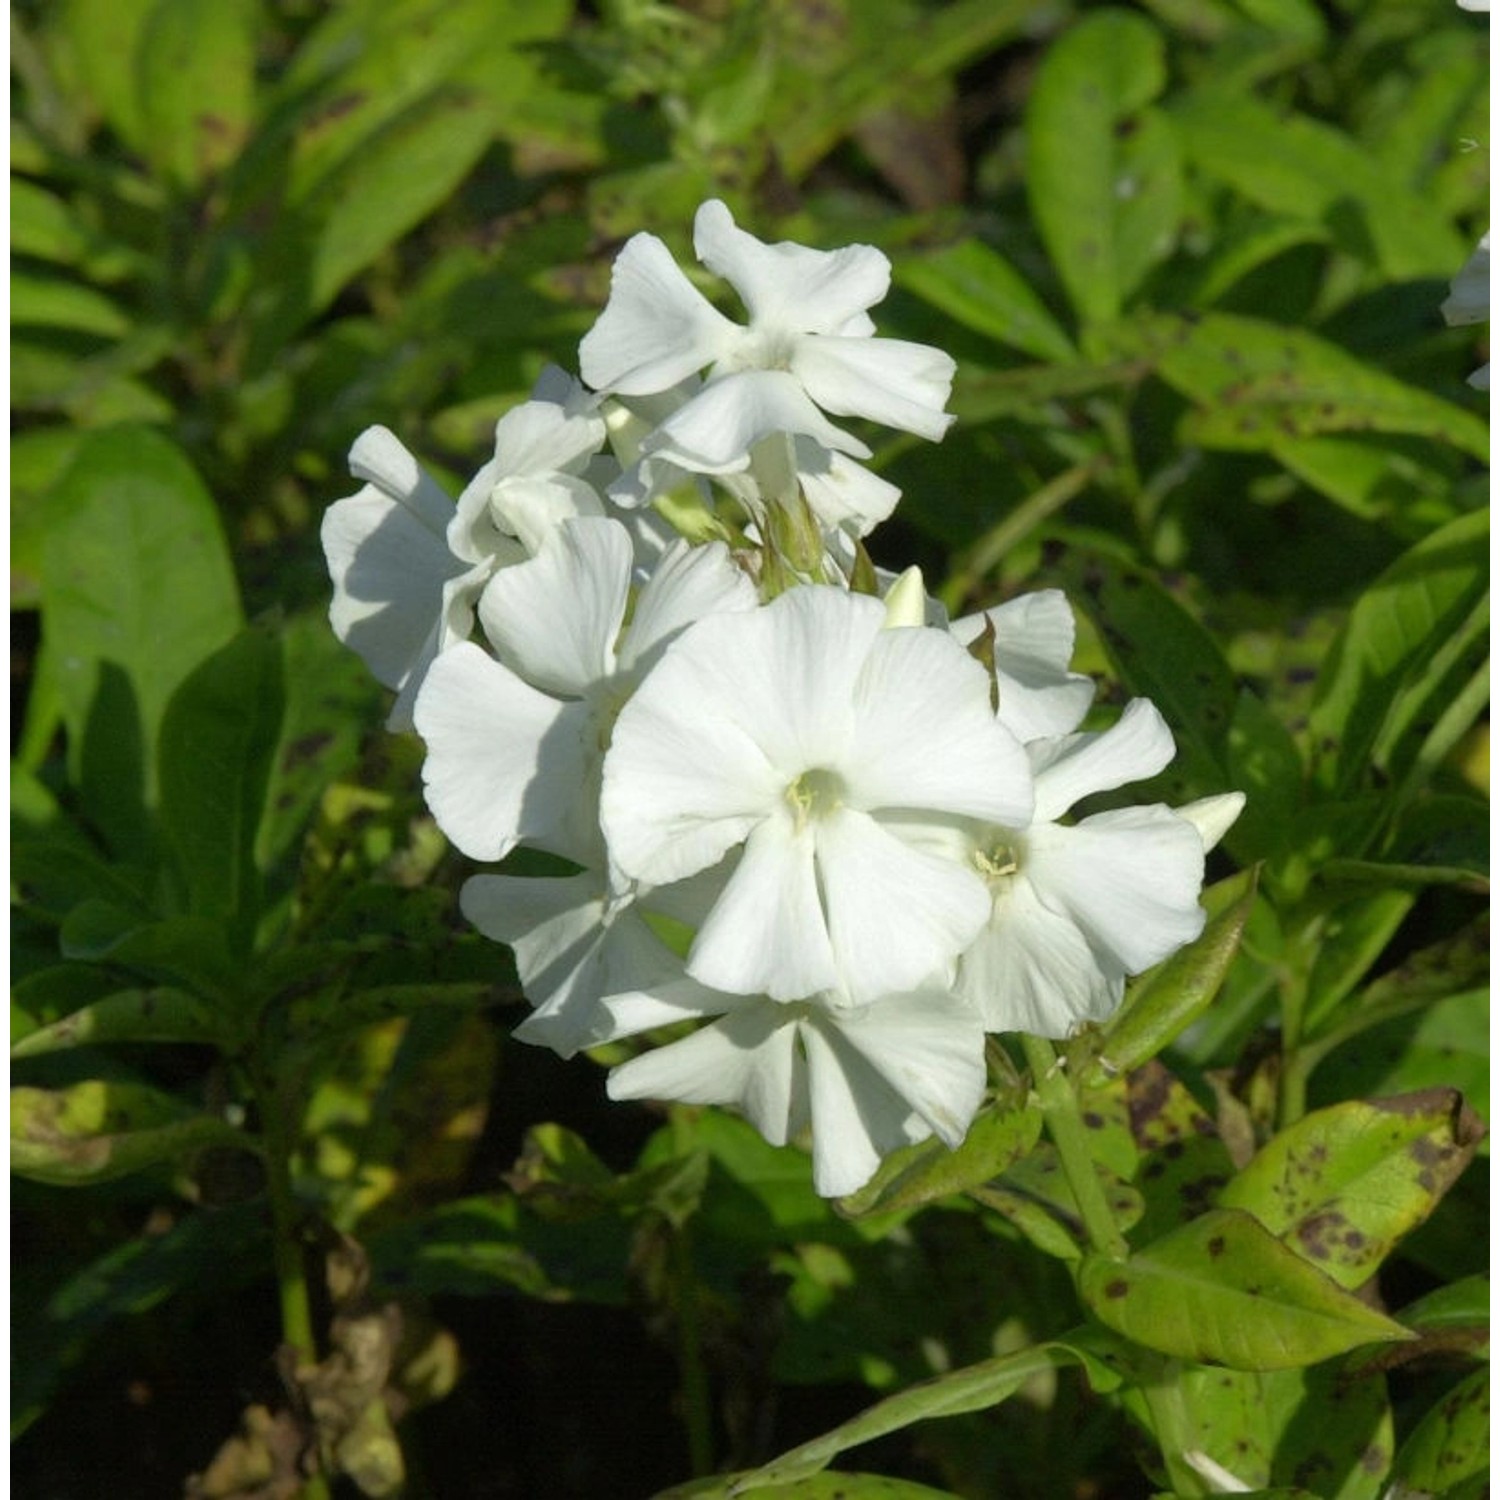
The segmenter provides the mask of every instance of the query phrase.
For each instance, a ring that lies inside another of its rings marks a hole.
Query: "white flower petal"
[[[612,1070],[606,1088],[611,1099],[669,1099],[689,1103],[737,1105],[770,1143],[783,1146],[802,1116],[802,1066],[796,1052],[796,1028],[782,1007],[766,1003],[741,1007],[687,1037],[644,1054]]]
[[[1171,762],[1175,751],[1172,735],[1160,713],[1148,699],[1132,699],[1115,725],[1101,733],[1087,733],[1034,742],[1026,747],[1036,779],[1036,822],[1049,823],[1063,814],[1084,797],[1154,776]]]
[[[823,1024],[837,1028],[847,1045],[857,1051],[911,1109],[952,1149],[960,1145],[985,1094],[984,1027],[972,1007],[939,988],[891,994],[858,1011],[830,1008],[821,1015]]]
[[[951,963],[982,926],[990,908],[984,884],[972,869],[909,846],[863,813],[847,809],[816,821],[817,869],[841,988],[858,1004],[895,990],[909,990]],[[796,992],[805,995],[831,986],[827,981]]]
[[[858,537],[866,536],[893,512],[901,494],[899,488],[841,453],[826,449],[809,437],[799,436],[794,439],[796,472],[809,507],[822,525],[829,530],[846,527]]]
[[[1236,791],[1203,798],[1173,809],[1176,815],[1190,822],[1198,831],[1206,853],[1216,847],[1243,810],[1246,799],[1244,794]]]
[[[795,332],[829,333],[838,330],[884,298],[890,286],[890,260],[873,246],[855,245],[828,252],[789,243],[767,244],[738,228],[725,204],[713,199],[698,208],[694,226],[694,249],[699,261],[736,287],[756,327],[767,325]]]
[[[797,340],[789,368],[815,403],[835,416],[858,416],[932,439],[940,440],[956,418],[942,411],[950,395],[956,365],[950,356],[929,346],[889,339],[808,335]]]
[[[356,495],[334,502],[325,513],[319,532],[334,590],[329,619],[338,638],[360,655],[375,677],[386,686],[399,689],[432,655],[445,584],[466,573],[466,564],[450,553],[443,531],[454,506],[389,432],[379,428],[367,431],[356,443],[350,460],[359,475],[376,475]]]
[[[1053,911],[1071,916],[1098,954],[1117,963],[1130,975],[1142,972],[1200,934],[1206,917],[1198,901],[1203,879],[1204,848],[1194,826],[1158,805],[1100,813],[1072,827],[1043,823],[1027,832],[1023,857],[1025,873],[1040,900]]]
[[[856,685],[853,745],[857,748],[845,773],[851,805],[866,808],[930,809],[963,814],[1011,826],[1024,826],[1032,814],[1032,787],[1025,752],[991,713],[988,682],[982,668],[945,632],[922,627],[886,631],[873,643]]]
[[[722,543],[693,546],[679,539],[662,555],[641,591],[619,652],[619,670],[643,675],[686,627],[712,614],[753,610],[758,604],[756,588]]]
[[[389,731],[403,733],[414,729],[413,717],[416,698],[432,662],[442,652],[469,638],[473,627],[475,603],[492,571],[492,564],[481,563],[461,574],[447,579],[441,587],[439,612],[427,637],[401,683],[385,726]]]
[[[472,859],[498,861],[523,837],[543,842],[565,825],[586,778],[585,738],[587,712],[579,705],[563,705],[535,690],[476,646],[461,642],[434,661],[416,703],[415,724],[429,751],[423,769],[424,790],[430,810],[451,842]]]
[[[559,472],[578,475],[606,441],[606,424],[597,407],[598,399],[564,374],[565,388],[543,380],[537,386],[562,397],[534,398],[518,405],[498,420],[495,431],[495,459],[500,463],[502,477],[534,477]]]
[[[442,535],[453,510],[453,503],[442,487],[426,473],[400,441],[386,427],[374,426],[362,432],[352,445],[348,460],[351,474],[400,502],[435,535]]]
[[[614,671],[615,645],[625,610],[633,564],[633,549],[625,529],[612,519],[592,518],[564,522],[546,541],[535,559],[500,571],[485,590],[478,607],[480,623],[502,661],[532,685],[560,697],[580,698]]]
[[[977,639],[988,623],[993,631],[993,647],[999,701],[998,718],[1023,742],[1068,734],[1076,730],[1092,702],[1094,686],[1090,678],[1068,671],[1074,646],[1075,624],[1071,608],[1061,591],[1047,590],[1021,596],[987,611],[954,621],[951,628],[955,637],[967,646]]]
[[[730,473],[747,467],[752,447],[772,433],[804,434],[825,447],[863,458],[872,456],[867,445],[830,423],[794,376],[783,371],[749,370],[714,378],[695,396],[664,421],[643,443],[642,455],[659,460],[664,459],[690,472],[706,474]]]
[[[547,538],[565,521],[582,518],[604,518],[606,512],[602,498],[586,480],[563,474],[549,476],[508,478],[501,480],[492,491],[489,502],[490,510],[501,531],[515,536],[530,556],[538,553]]]
[[[688,972],[703,984],[736,994],[765,994],[777,1000],[794,1000],[834,986],[840,978],[819,897],[815,844],[810,832],[796,833],[787,813],[763,820],[750,834],[742,855],[725,888],[695,938],[687,963]]]
[[[1102,1021],[1115,1011],[1123,993],[1125,970],[1117,964],[1104,964],[1070,916],[1043,905],[1024,873],[997,885],[991,917],[960,961],[956,993],[980,1011],[986,1031],[1023,1032],[1054,1039],[1067,1038],[1082,1021]]]
[[[628,395],[660,393],[714,362],[739,331],[691,285],[661,240],[642,232],[629,239],[614,263],[609,300],[598,320],[581,342],[579,356],[582,379],[596,390]]]
[[[799,1028],[806,1054],[809,1101],[813,1128],[814,1186],[821,1196],[841,1196],[858,1190],[879,1167],[881,1156],[930,1133],[913,1118],[915,1112],[860,1056],[847,1046],[843,1033],[810,1016]]]
[[[1450,295],[1440,306],[1441,314],[1450,326],[1464,326],[1486,321],[1490,315],[1489,236],[1487,232],[1452,282]]]

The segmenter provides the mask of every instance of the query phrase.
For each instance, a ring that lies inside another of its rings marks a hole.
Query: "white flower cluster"
[[[842,1195],[865,1183],[886,1151],[934,1135],[956,1147],[984,1096],[986,1031],[1024,1030],[1053,1038],[1112,1013],[1126,980],[1199,935],[1204,853],[1240,810],[1236,793],[1174,811],[1156,804],[1067,819],[1078,800],[1159,772],[1175,750],[1156,708],[1139,699],[1105,732],[1080,732],[1093,684],[1070,670],[1074,622],[1062,594],[1041,591],[949,625],[915,573],[878,578],[859,544],[899,495],[860,463],[870,449],[830,418],[864,418],[935,439],[944,434],[953,360],[924,346],[875,337],[868,311],[888,290],[889,262],[867,245],[830,252],[754,240],[712,201],[696,215],[696,255],[737,291],[749,315],[742,327],[714,309],[653,235],[636,235],[616,260],[609,302],[580,347],[585,386],[554,370],[497,426],[495,454],[453,504],[385,429],[366,431],[350,456],[363,490],[331,506],[323,527],[337,633],[398,696],[389,723],[423,737],[425,797],[440,827],[463,854],[490,863],[522,845],[566,858],[578,873],[546,879],[483,873],[466,882],[461,908],[480,931],[511,946],[532,1013],[516,1034],[563,1053],[681,1022],[691,1026],[612,1071],[610,1095],[732,1105],[778,1145],[810,1126],[817,1190]]]

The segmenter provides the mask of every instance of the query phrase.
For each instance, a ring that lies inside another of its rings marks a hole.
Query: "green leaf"
[[[1077,358],[1073,344],[1028,282],[996,250],[976,239],[969,239],[921,257],[904,257],[895,263],[895,281],[967,328],[1043,360],[1062,363]]]
[[[217,1041],[219,1033],[212,1013],[199,998],[179,988],[124,989],[98,999],[13,1043],[10,1054],[15,1060],[86,1045],[120,1042],[168,1042],[200,1043]]]
[[[169,696],[203,656],[224,643],[240,626],[240,611],[234,575],[213,503],[192,468],[171,443],[151,430],[124,427],[91,433],[52,496],[55,517],[46,538],[43,560],[44,657],[55,679],[68,735],[70,769],[89,813],[103,828],[120,833],[123,847],[139,847],[140,818],[130,816],[130,805],[154,802],[154,749]]]
[[[1394,1098],[1368,1101],[1353,1100],[1309,1114],[1274,1137],[1223,1191],[1220,1207],[1245,1209],[1297,1254],[1316,1264],[1333,1282],[1355,1289],[1369,1279],[1401,1238],[1424,1220],[1471,1159],[1485,1128],[1454,1089],[1435,1089]]]
[[[1326,785],[1345,791],[1366,778],[1373,763],[1388,774],[1400,768],[1400,742],[1382,741],[1391,725],[1410,721],[1414,703],[1429,704],[1434,691],[1445,686],[1446,673],[1433,677],[1433,664],[1451,654],[1455,640],[1481,653],[1483,626],[1475,623],[1488,590],[1488,512],[1478,512],[1456,520],[1417,544],[1388,569],[1357,601],[1320,674],[1309,724],[1316,777]]]
[[[138,970],[152,978],[160,976],[217,999],[232,1000],[247,977],[242,964],[229,953],[224,924],[209,918],[183,915],[153,920],[134,910],[91,898],[71,910],[58,935],[63,957],[78,961],[104,962]]]
[[[1378,265],[1391,281],[1452,274],[1466,252],[1451,226],[1416,192],[1403,187],[1368,151],[1335,126],[1220,87],[1204,87],[1175,99],[1171,113],[1180,130],[1185,153],[1202,171],[1217,177],[1266,211],[1314,220],[1331,232],[1342,249]]]
[[[1393,1422],[1383,1379],[1378,1371],[1356,1375],[1334,1363],[1309,1369],[1256,1372],[1190,1369],[1181,1374],[1182,1387],[1199,1447],[1256,1493],[1267,1487],[1299,1483],[1322,1500],[1378,1500],[1394,1451]]]
[[[59,1187],[97,1183],[162,1164],[181,1161],[212,1145],[249,1149],[251,1139],[216,1116],[196,1113],[177,1099],[145,1085],[118,1081],[90,1080],[59,1091],[24,1087],[11,1090],[11,1166],[14,1173]]]
[[[1452,1495],[1461,1483],[1484,1474],[1489,1466],[1489,1371],[1483,1368],[1467,1376],[1425,1414],[1400,1448],[1392,1474],[1404,1494]]]
[[[763,1491],[772,1486],[789,1484],[820,1472],[838,1453],[921,1421],[988,1409],[1009,1398],[1036,1374],[1068,1365],[1083,1365],[1095,1390],[1114,1389],[1120,1378],[1109,1362],[1116,1355],[1112,1343],[1087,1330],[1078,1330],[1061,1338],[923,1381],[877,1403],[852,1420],[783,1454],[752,1473],[737,1476],[730,1492],[735,1495]]]
[[[1193,1363],[1226,1365],[1232,1369],[1271,1370],[1311,1365],[1369,1343],[1410,1338],[1408,1332],[1349,1293],[1289,1249],[1248,1213],[1222,1207],[1206,1214],[1121,1261],[1098,1255],[1086,1256],[1079,1270],[1079,1291],[1085,1303],[1105,1326],[1144,1346]]]
[[[1232,674],[1212,636],[1150,575],[1104,554],[1065,553],[1060,569],[1071,594],[1093,622],[1120,680],[1131,695],[1151,698],[1172,728],[1179,754],[1167,772],[1149,783],[1161,798],[1175,803],[1203,793],[1223,791],[1227,785],[1226,743],[1237,694]]]
[[[1036,223],[1072,302],[1084,324],[1112,322],[1152,262],[1169,251],[1175,234],[1180,184],[1173,129],[1165,117],[1145,108],[1166,84],[1165,51],[1161,34],[1147,18],[1125,10],[1107,9],[1090,13],[1067,28],[1046,52],[1032,88],[1026,116],[1027,188]],[[1122,127],[1132,120],[1143,145],[1132,148]]]
[[[1041,1132],[1041,1111],[1035,1107],[1004,1111],[992,1105],[980,1110],[959,1148],[950,1150],[934,1137],[888,1156],[867,1185],[836,1203],[837,1211],[854,1218],[912,1209],[932,1201],[960,1193],[997,1176],[1036,1144]]]
[[[259,911],[260,883],[254,854],[283,713],[283,668],[279,641],[262,629],[248,629],[200,665],[175,691],[162,720],[159,749],[160,821],[186,886],[189,913],[228,921],[242,951],[248,951]]]
[[[63,0],[55,39],[69,50],[84,90],[95,112],[103,117],[128,146],[140,148],[146,135],[136,64],[140,41],[159,0]]]
[[[1212,1004],[1239,949],[1239,943],[1257,894],[1254,871],[1230,879],[1218,893],[1219,910],[1207,923],[1200,937],[1142,976],[1131,987],[1123,1004],[1090,1047],[1097,1050],[1097,1060],[1085,1081],[1102,1082],[1107,1074],[1132,1070],[1162,1051]]]
[[[137,48],[138,110],[142,128],[138,146],[180,190],[192,191],[238,156],[252,128],[255,111],[256,52],[261,22],[259,0],[218,0],[205,6],[197,0],[157,0],[140,34]]]
[[[41,276],[13,269],[10,278],[12,326],[33,326],[72,331],[107,339],[122,335],[130,326],[129,316],[110,298],[90,287],[55,276]]]
[[[1002,1215],[1043,1253],[1068,1261],[1078,1260],[1086,1235],[1082,1216],[1055,1148],[1043,1142],[996,1179],[971,1186],[968,1190],[976,1200]],[[1097,1160],[1094,1164],[1116,1225],[1126,1231],[1140,1219],[1145,1208],[1140,1193],[1108,1166]]]
[[[1487,425],[1472,413],[1399,380],[1341,348],[1305,330],[1227,313],[1209,313],[1177,339],[1162,333],[1161,377],[1197,406],[1179,424],[1179,441],[1215,448],[1277,452],[1279,445],[1329,434],[1360,433],[1407,434],[1443,440],[1482,460],[1488,452]]]
[[[1245,807],[1224,841],[1242,861],[1274,857],[1292,838],[1304,797],[1305,768],[1296,742],[1280,716],[1246,688],[1236,700],[1227,738],[1227,785],[1246,794]]]
[[[1379,960],[1414,904],[1412,892],[1388,887],[1372,893],[1364,893],[1335,904],[1324,917],[1306,978],[1306,998],[1303,1020],[1305,1030],[1311,1035],[1338,1014],[1341,1003]]]

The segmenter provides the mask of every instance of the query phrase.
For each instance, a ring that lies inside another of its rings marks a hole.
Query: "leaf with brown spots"
[[[1273,1138],[1222,1193],[1221,1206],[1247,1210],[1301,1257],[1315,1264],[1339,1285],[1352,1288],[1365,1283],[1404,1235],[1423,1221],[1470,1160],[1485,1128],[1454,1089],[1433,1089],[1382,1100],[1350,1101],[1313,1113]]]
[[[1487,1368],[1471,1373],[1425,1414],[1400,1449],[1393,1474],[1402,1494],[1425,1494],[1447,1497],[1459,1494],[1477,1496],[1488,1491],[1480,1487],[1457,1489],[1467,1481],[1479,1481],[1489,1466],[1489,1373]]]
[[[1085,1258],[1079,1270],[1079,1291],[1087,1306],[1107,1327],[1141,1345],[1184,1360],[1245,1370],[1279,1370],[1315,1364],[1365,1344],[1409,1338],[1406,1330],[1348,1293],[1281,1244],[1248,1213],[1219,1208],[1120,1261],[1094,1254]]]

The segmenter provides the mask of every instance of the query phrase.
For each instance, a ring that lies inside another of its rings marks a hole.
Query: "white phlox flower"
[[[984,1035],[978,1016],[939,982],[851,1007],[844,998],[822,995],[790,1003],[761,996],[722,997],[723,1016],[680,1040],[653,1049],[612,1070],[607,1086],[611,1099],[648,1098],[730,1106],[740,1111],[772,1145],[782,1145],[811,1125],[815,1190],[826,1197],[852,1193],[870,1179],[885,1154],[935,1134],[951,1148],[960,1144],[982,1100],[985,1086]],[[620,1035],[700,1013],[648,994],[616,996],[606,1003]]]
[[[380,683],[397,691],[387,722],[387,729],[400,732],[412,728],[412,705],[430,663],[442,651],[467,638],[473,626],[473,604],[491,569],[453,554],[445,537],[455,513],[453,501],[390,431],[376,425],[357,437],[349,456],[351,472],[365,483],[359,493],[333,503],[324,514],[320,535],[333,587],[330,621],[337,638],[356,652]],[[515,559],[526,555],[515,543]]]
[[[704,984],[733,993],[795,999],[834,990],[858,1004],[925,982],[974,938],[989,909],[984,883],[972,865],[911,846],[899,833],[899,815],[912,809],[1025,827],[1031,816],[1032,792],[1025,754],[991,711],[986,673],[944,630],[886,628],[882,603],[832,587],[795,587],[760,610],[704,618],[669,648],[619,716],[605,766],[600,816],[611,857],[626,877],[656,886],[682,879],[738,851],[727,885],[694,939],[687,970]]]
[[[755,590],[721,545],[692,548],[681,542],[667,551],[637,599],[630,624],[622,631],[635,560],[630,539],[621,524],[606,517],[562,521],[543,541],[537,557],[496,574],[478,603],[479,620],[496,656],[471,643],[460,643],[433,663],[417,701],[414,721],[429,750],[423,771],[425,796],[439,827],[461,851],[478,860],[499,860],[522,839],[591,867],[603,865],[597,811],[599,767],[619,709],[674,636],[707,613],[754,608]]]
[[[641,442],[641,456],[663,458],[691,473],[716,474],[744,469],[756,444],[773,433],[801,435],[825,450],[868,459],[870,448],[823,415],[861,417],[937,440],[953,420],[943,412],[956,366],[948,355],[926,346],[875,337],[868,310],[886,295],[891,269],[885,254],[867,245],[825,252],[785,243],[768,245],[737,228],[725,204],[714,199],[701,205],[694,220],[694,248],[700,261],[735,287],[749,314],[748,326],[739,326],[716,310],[683,273],[660,238],[644,233],[632,237],[615,261],[608,304],[580,346],[582,379],[594,389],[628,397],[659,393],[706,369],[705,384]]]
[[[1126,976],[1140,973],[1200,935],[1206,917],[1199,903],[1206,847],[1229,826],[1244,800],[1238,794],[1205,800],[1184,816],[1160,804],[1101,812],[1068,826],[1059,821],[1081,798],[1154,775],[1169,763],[1175,750],[1170,732],[1151,702],[1138,698],[1110,730],[1034,741],[1027,748],[1035,775],[1036,811],[1030,823],[968,830],[971,858],[987,879],[992,905],[987,923],[958,963],[957,993],[973,1002],[990,1031],[1020,1031],[1051,1038],[1065,1038],[1082,1022],[1104,1020],[1119,1006]]]
[[[377,679],[398,692],[386,726],[394,731],[411,729],[414,699],[435,656],[471,636],[474,603],[493,574],[534,554],[547,534],[564,518],[604,514],[604,501],[582,473],[604,441],[604,425],[594,408],[598,401],[575,380],[551,366],[538,382],[533,398],[512,410],[497,424],[495,454],[454,503],[387,428],[372,427],[358,437],[350,452],[350,470],[366,484],[357,494],[334,503],[325,514],[320,534],[335,591],[329,615],[336,635],[360,655]]]
[[[998,719],[1023,743],[1040,738],[1072,733],[1082,721],[1094,696],[1094,685],[1089,677],[1069,671],[1075,641],[1075,621],[1065,596],[1055,589],[1024,595],[989,610],[952,622],[954,637],[968,647],[989,630],[990,640],[985,654],[993,660]]]
[[[1487,232],[1451,284],[1450,296],[1441,304],[1440,311],[1449,326],[1465,326],[1487,321],[1490,315],[1489,235]],[[1468,384],[1483,390],[1489,390],[1489,367],[1487,363],[1468,377]],[[1488,5],[1468,7],[1488,9]]]

